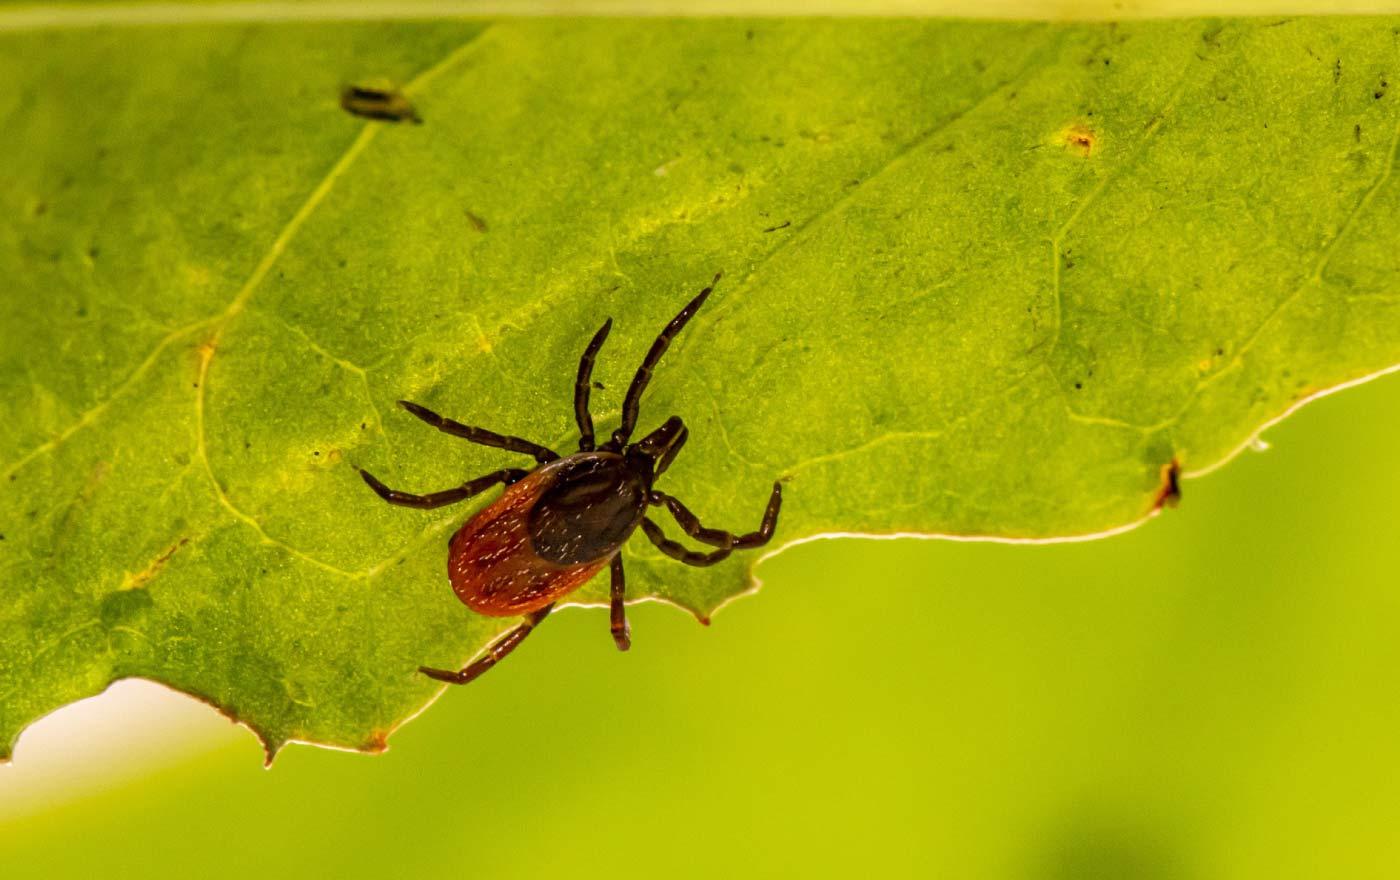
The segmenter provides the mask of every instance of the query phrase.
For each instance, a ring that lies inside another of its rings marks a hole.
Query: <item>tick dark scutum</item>
[[[559,462],[559,473],[554,484],[543,492],[529,516],[528,529],[535,554],[550,562],[567,565],[590,562],[614,553],[642,521],[647,507],[647,488],[619,453],[587,452],[567,457]]]
[[[782,499],[780,483],[774,483],[759,529],[743,535],[706,527],[679,499],[652,488],[688,440],[687,426],[675,415],[637,442],[629,442],[638,415],[640,399],[659,359],[713,290],[712,281],[672,319],[654,341],[626,392],[620,425],[607,442],[596,446],[589,404],[593,363],[613,324],[609,318],[592,337],[580,360],[575,382],[574,410],[580,431],[579,452],[565,457],[532,441],[461,424],[414,403],[399,401],[408,412],[446,433],[479,444],[533,457],[538,465],[532,470],[505,468],[472,480],[455,488],[420,496],[391,489],[362,469],[362,478],[384,501],[425,510],[465,500],[501,483],[507,487],[501,496],[469,519],[449,540],[448,575],[456,595],[473,611],[492,616],[522,615],[524,619],[460,672],[420,666],[420,671],[437,680],[461,685],[474,679],[511,652],[548,615],[556,602],[608,566],[611,571],[610,630],[619,650],[631,646],[625,611],[625,579],[620,549],[638,527],[665,554],[689,565],[711,566],[738,550],[766,545],[775,530]],[[692,551],[665,536],[660,526],[645,515],[649,506],[665,508],[689,537],[717,549],[707,552]]]

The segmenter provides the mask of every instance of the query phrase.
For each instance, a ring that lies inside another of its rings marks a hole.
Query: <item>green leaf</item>
[[[1139,523],[1167,500],[1174,462],[1189,475],[1218,466],[1291,406],[1400,362],[1399,92],[1392,94],[1400,19],[1304,19],[1051,26],[930,21],[550,21],[235,25],[26,32],[0,36],[0,129],[7,133],[7,185],[0,189],[0,387],[7,416],[0,424],[0,748],[36,717],[130,675],[151,678],[205,699],[258,732],[271,754],[290,739],[372,750],[441,689],[416,667],[461,665],[514,621],[473,616],[447,587],[444,543],[472,505],[427,512],[385,506],[358,479],[360,465],[405,491],[434,491],[521,459],[444,437],[393,406],[406,397],[466,422],[570,448],[572,376],[582,347],[606,315],[616,322],[596,369],[595,411],[604,431],[614,423],[626,383],[658,328],[719,269],[726,278],[662,363],[643,406],[643,429],[675,412],[691,426],[690,442],[663,482],[713,526],[755,528],[772,479],[787,481],[775,550],[818,535],[860,532],[1035,539],[1091,535]],[[631,597],[666,599],[703,617],[751,585],[752,552],[705,570],[676,565],[638,537],[626,549]],[[367,121],[340,108],[340,89],[351,82],[401,88],[423,124]],[[597,581],[575,598],[603,601]]]

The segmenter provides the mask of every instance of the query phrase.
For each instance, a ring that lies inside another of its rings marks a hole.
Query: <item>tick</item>
[[[593,363],[613,324],[609,317],[591,339],[580,358],[574,389],[574,411],[580,434],[578,452],[564,456],[538,443],[455,422],[412,402],[398,401],[405,410],[443,432],[482,445],[534,457],[534,469],[504,468],[443,491],[418,495],[392,490],[361,468],[362,479],[387,503],[427,510],[463,501],[501,483],[507,487],[501,496],[467,521],[449,540],[448,575],[457,597],[472,610],[488,616],[523,616],[523,622],[503,635],[479,657],[459,671],[420,667],[422,674],[451,684],[465,684],[487,671],[517,647],[548,615],[558,601],[610,565],[610,630],[619,651],[630,648],[630,633],[625,614],[625,583],[621,547],[638,527],[665,555],[692,566],[711,566],[738,550],[764,546],[774,533],[782,499],[780,483],[775,482],[758,530],[741,535],[707,527],[678,499],[653,487],[688,440],[688,428],[674,415],[636,442],[629,442],[637,422],[641,397],[661,356],[705,301],[720,278],[719,274],[665,326],[652,344],[625,395],[620,424],[607,441],[596,445],[589,404]],[[649,507],[664,507],[688,536],[715,549],[700,553],[666,537],[658,523],[646,516]]]

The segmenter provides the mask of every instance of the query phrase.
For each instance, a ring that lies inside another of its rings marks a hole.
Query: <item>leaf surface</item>
[[[416,666],[460,666],[511,623],[468,613],[445,583],[445,541],[474,505],[427,512],[388,507],[364,488],[357,466],[406,491],[436,491],[521,459],[446,438],[393,406],[406,397],[463,421],[568,449],[576,441],[569,396],[578,354],[606,315],[616,322],[596,368],[595,414],[604,432],[615,425],[623,390],[656,331],[717,270],[726,278],[665,359],[643,404],[643,431],[674,412],[687,420],[691,440],[663,483],[712,526],[755,528],[772,480],[784,479],[787,497],[774,548],[830,532],[909,533],[1032,539],[1090,535],[1140,522],[1165,502],[1173,462],[1188,474],[1212,469],[1298,402],[1400,362],[1400,187],[1395,178],[1400,22],[1389,18],[1070,25],[891,21],[554,21],[213,25],[13,33],[0,37],[0,125],[11,148],[0,200],[0,388],[7,418],[0,422],[0,749],[37,717],[127,676],[149,677],[205,699],[257,731],[271,754],[291,739],[372,750],[439,690]],[[705,570],[676,565],[637,536],[626,549],[630,596],[664,598],[703,617],[751,585],[752,552]],[[401,87],[423,124],[367,121],[338,105],[342,85],[369,82]],[[598,580],[575,598],[603,601]]]

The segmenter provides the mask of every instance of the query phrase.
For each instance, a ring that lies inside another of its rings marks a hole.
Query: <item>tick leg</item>
[[[419,671],[431,678],[451,684],[462,685],[470,682],[494,666],[513,651],[553,609],[552,603],[525,616],[522,623],[506,633],[488,648],[484,654],[459,671],[455,671],[426,667],[419,667]]]
[[[576,381],[574,403],[576,420],[580,430],[579,451],[592,451],[595,447],[594,428],[589,408],[592,369],[599,349],[607,337],[613,321],[609,317],[591,340],[580,359]]]
[[[365,482],[382,498],[391,504],[422,509],[431,509],[463,501],[497,484],[512,484],[527,475],[528,471],[517,469],[504,469],[476,478],[456,488],[423,495],[417,495],[390,489],[362,468],[360,473]]]
[[[644,518],[641,525],[647,537],[665,554],[686,564],[698,567],[706,567],[720,562],[731,554],[732,548],[726,547],[707,553],[692,551],[675,541],[666,538],[661,528],[649,518]]]
[[[630,628],[627,621],[624,607],[625,585],[623,563],[620,553],[611,560],[611,583],[610,630],[619,651],[627,651],[630,647]]]
[[[465,425],[450,419],[445,418],[426,408],[409,401],[399,400],[399,405],[415,416],[444,432],[481,445],[529,455],[541,463],[555,460],[560,456],[548,448],[519,437],[503,435],[484,429]]]
[[[636,424],[638,414],[640,398],[648,383],[655,365],[668,348],[672,340],[684,327],[704,302],[723,273],[717,273],[712,281],[671,320],[653,343],[632,381],[625,396],[620,427],[614,432],[608,446],[619,451],[627,442]]]
[[[678,499],[663,492],[653,491],[650,497],[650,504],[665,506],[688,535],[706,544],[720,548],[747,549],[763,546],[770,540],[774,530],[782,501],[781,484],[775,481],[759,530],[738,537],[727,531],[705,527],[693,513]]]

